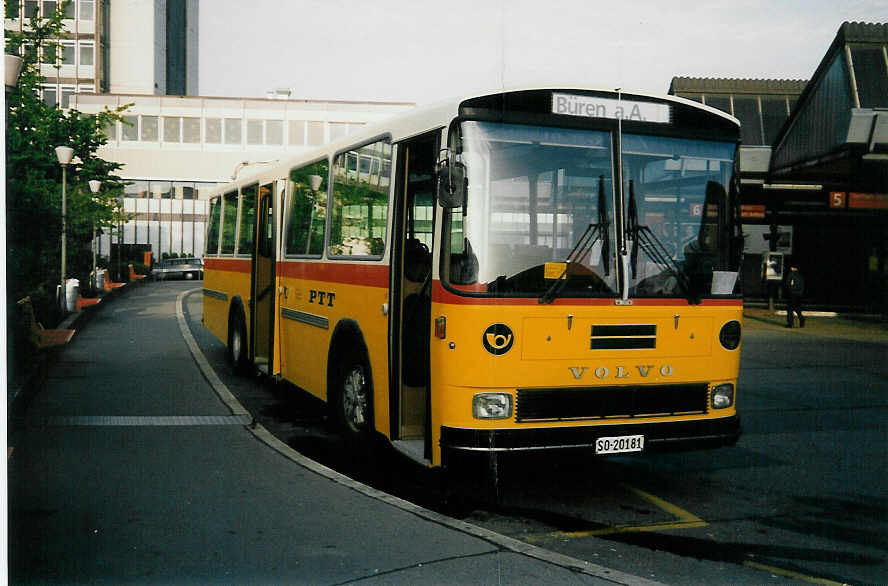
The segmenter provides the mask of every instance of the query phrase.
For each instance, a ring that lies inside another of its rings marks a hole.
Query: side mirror
[[[459,162],[451,163],[447,158],[439,163],[437,173],[437,193],[438,201],[442,207],[450,209],[460,207],[464,207],[466,202],[467,184],[466,170],[465,165]]]

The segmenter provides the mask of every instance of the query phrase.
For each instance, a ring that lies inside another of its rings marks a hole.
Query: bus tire
[[[227,345],[229,361],[235,374],[240,375],[246,375],[248,371],[247,344],[245,321],[242,314],[239,310],[235,310],[229,319],[228,338],[228,345]]]
[[[354,350],[343,354],[334,381],[334,395],[332,405],[335,411],[335,419],[346,436],[350,440],[363,439],[370,435],[372,428],[372,389],[369,366],[364,354]]]

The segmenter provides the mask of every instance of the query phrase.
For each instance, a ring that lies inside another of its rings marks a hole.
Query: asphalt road
[[[458,490],[459,504],[444,503],[439,480],[381,447],[373,456],[377,465],[367,468],[368,458],[348,453],[327,421],[324,406],[286,384],[231,376],[226,365],[223,347],[199,327],[200,298],[192,295],[186,305],[193,329],[207,355],[237,397],[260,422],[293,448],[338,470],[404,498],[461,517],[466,521],[567,555],[667,583],[681,584],[888,583],[888,347],[886,329],[829,318],[809,318],[805,330],[782,328],[779,318],[769,321],[746,319],[738,402],[745,432],[736,447],[701,452],[596,459],[583,452],[501,460],[498,496],[476,490],[473,484]]]

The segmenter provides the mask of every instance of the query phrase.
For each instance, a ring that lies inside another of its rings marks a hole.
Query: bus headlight
[[[711,405],[713,409],[725,409],[731,407],[734,401],[734,385],[729,383],[716,385],[711,391]]]
[[[505,419],[512,417],[512,398],[510,394],[504,393],[483,393],[474,395],[472,404],[473,416],[478,419]]]
[[[735,320],[733,320],[724,324],[720,331],[719,338],[721,345],[728,350],[735,350],[740,345],[742,328],[740,322]]]

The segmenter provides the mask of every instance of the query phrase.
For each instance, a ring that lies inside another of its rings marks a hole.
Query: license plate
[[[602,437],[597,439],[595,445],[595,454],[608,454],[634,452],[639,452],[643,451],[644,445],[644,435],[632,435],[630,436]]]

